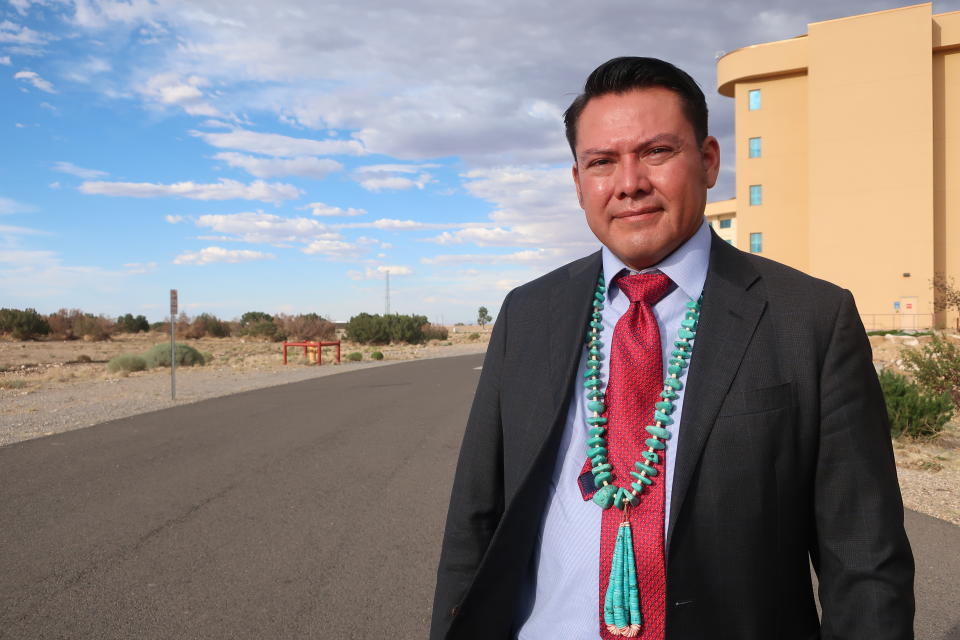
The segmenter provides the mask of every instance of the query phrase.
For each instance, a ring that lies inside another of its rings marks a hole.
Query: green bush
[[[945,393],[938,394],[925,392],[921,387],[903,376],[884,369],[879,376],[890,421],[891,432],[894,437],[905,436],[915,438],[932,438],[940,433],[953,414],[953,404],[949,395]]]
[[[472,341],[476,341],[480,339],[480,334],[475,332],[468,335],[468,339]]]
[[[349,361],[362,361],[362,353],[358,352],[352,352],[345,355],[345,359]]]
[[[208,364],[214,360],[214,355],[210,352],[201,352],[204,362],[204,364]]]
[[[185,333],[185,337],[192,339],[207,337],[230,337],[230,326],[212,314],[202,313],[193,320]]]
[[[448,340],[448,330],[443,325],[427,324],[422,327],[423,334],[425,340]]]
[[[134,316],[129,313],[118,317],[115,325],[115,331],[122,333],[128,333],[149,332],[151,327],[145,316],[141,315]]]
[[[241,323],[240,335],[258,338],[265,338],[271,341],[278,342],[285,340],[288,335],[280,329],[272,320],[259,320],[245,326]]]
[[[383,316],[362,313],[351,318],[347,325],[347,339],[363,344],[387,344],[391,342],[417,344],[423,343],[425,339],[423,328],[427,323],[427,317],[419,315],[409,315],[391,314]]]
[[[240,321],[240,326],[244,327],[261,322],[272,322],[273,318],[271,315],[264,312],[254,311],[247,312],[242,315]]]
[[[158,367],[170,367],[170,343],[162,343],[156,345],[149,350],[144,356],[147,366],[151,368]],[[197,350],[190,346],[182,344],[176,344],[176,364],[179,366],[190,366],[199,365],[201,366],[205,364],[203,355]]]
[[[122,354],[113,358],[108,362],[107,367],[108,371],[112,373],[120,371],[131,372],[147,370],[147,360],[142,356],[131,354]]]
[[[370,354],[371,359],[376,360],[383,360],[384,358],[384,354],[379,351],[375,351]]]
[[[48,335],[50,331],[49,322],[33,308],[23,310],[3,308],[0,312],[0,333],[8,333],[16,340],[32,340],[42,335]]]
[[[104,316],[96,316],[92,314],[83,314],[73,319],[72,328],[72,332],[75,337],[80,337],[95,341],[102,341],[110,338],[114,330],[114,323],[112,319]]]
[[[931,341],[919,349],[902,349],[900,354],[903,361],[904,369],[911,373],[917,383],[939,394],[950,393],[955,407],[960,411],[960,347],[947,338],[934,335]]]

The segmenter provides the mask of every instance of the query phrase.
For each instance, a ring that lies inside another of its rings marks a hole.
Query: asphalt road
[[[0,448],[0,638],[95,638],[99,639],[208,638],[425,638],[442,526],[457,451],[482,356],[474,355],[378,367],[210,400]],[[918,639],[960,639],[960,527],[910,512],[907,522],[918,563]]]

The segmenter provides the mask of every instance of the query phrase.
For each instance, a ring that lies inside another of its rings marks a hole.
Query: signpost
[[[176,319],[178,311],[178,294],[176,289],[170,289],[170,334],[171,338],[170,342],[171,346],[171,398],[174,402],[176,398],[176,384],[175,380],[176,354],[175,335]]]

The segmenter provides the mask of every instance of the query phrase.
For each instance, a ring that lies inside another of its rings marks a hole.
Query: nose
[[[616,190],[618,199],[633,198],[649,194],[653,188],[649,178],[649,168],[637,156],[629,156],[618,162]]]

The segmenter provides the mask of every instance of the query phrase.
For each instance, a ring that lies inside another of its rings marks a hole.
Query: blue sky
[[[44,313],[67,307],[111,315],[130,313],[163,319],[169,288],[178,288],[181,308],[191,315],[208,311],[228,320],[250,310],[291,313],[316,312],[335,319],[384,310],[384,272],[390,270],[392,312],[424,314],[436,322],[472,321],[480,304],[496,312],[507,290],[599,247],[583,221],[569,175],[570,161],[560,116],[594,66],[617,54],[665,57],[693,74],[709,97],[712,133],[720,139],[724,166],[711,200],[733,196],[732,101],[715,94],[715,58],[727,50],[805,33],[807,23],[904,5],[892,2],[815,0],[807,3],[750,1],[649,3],[633,0],[578,3],[562,0],[469,1],[413,0],[394,6],[367,0],[316,3],[303,0],[169,1],[11,0],[0,5],[0,307],[33,307]],[[933,4],[936,13],[960,9],[958,0]]]

